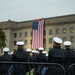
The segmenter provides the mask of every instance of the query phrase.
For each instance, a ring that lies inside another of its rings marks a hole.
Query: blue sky
[[[6,21],[10,20],[19,22],[22,21],[33,20],[37,18],[43,18],[41,17],[45,18],[52,17],[60,16],[64,15],[75,14],[75,0],[0,0],[0,22],[5,21]]]

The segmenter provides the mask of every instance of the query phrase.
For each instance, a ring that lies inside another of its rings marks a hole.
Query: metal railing
[[[72,64],[68,67],[68,68],[65,73],[67,75],[75,75],[75,63],[74,63]]]
[[[61,75],[65,75],[65,68],[61,65],[57,63],[46,63],[32,62],[12,62],[4,61],[0,61],[0,75]],[[5,70],[2,69],[5,69],[6,70],[5,73],[6,74],[2,74],[5,72],[1,72]],[[7,68],[5,68],[5,66],[10,66]],[[4,68],[3,66],[4,64]]]

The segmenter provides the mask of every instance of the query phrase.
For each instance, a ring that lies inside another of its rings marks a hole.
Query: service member
[[[39,54],[37,56],[37,62],[48,62],[46,60],[46,56],[42,53],[44,50],[44,48],[40,47],[38,48]]]
[[[64,55],[64,51],[61,47],[62,41],[63,43],[62,39],[61,39],[58,37],[54,37],[53,40],[54,42],[53,47],[48,53],[48,62],[53,63],[57,63],[62,65],[64,60],[63,61]],[[61,73],[62,69],[58,66],[58,68],[56,65],[48,68],[51,68],[49,72],[51,72],[52,75],[63,75],[62,71]]]
[[[65,64],[65,70],[67,71],[70,66],[70,65],[74,63],[74,59],[75,53],[74,55],[75,51],[74,50],[70,48],[72,43],[70,41],[66,41],[63,43],[65,47],[64,52],[65,50],[65,61],[64,66]],[[71,73],[75,72],[74,71],[74,69],[73,69]],[[70,72],[67,72],[69,73],[65,75],[69,75]],[[75,74],[71,74],[71,75],[75,75]],[[72,68],[73,68],[73,67],[72,66]]]
[[[46,55],[45,56],[42,52],[44,51],[44,48],[43,47],[39,47],[38,49],[39,53],[37,56],[37,62],[39,63],[43,63],[47,62]],[[36,71],[38,75],[40,75],[40,74],[42,70],[45,66],[46,65],[38,65],[37,71]]]
[[[28,55],[28,62],[31,62],[31,55],[30,55],[32,50],[30,49],[32,48],[27,48],[26,51]]]
[[[16,43],[18,47],[17,50],[18,51],[15,51],[12,55],[14,63],[15,62],[27,62],[28,60],[28,55],[26,51],[24,51],[24,47],[22,46],[24,46],[24,42],[23,41],[19,41]],[[25,64],[15,64],[14,69],[14,74],[21,75],[26,75],[26,71],[27,69]]]
[[[6,62],[12,61],[12,59],[11,55],[8,54],[9,50],[9,49],[10,48],[7,47],[3,48],[3,53],[4,51],[3,55],[0,56],[0,61],[4,61],[2,62],[8,61]],[[9,74],[8,70],[10,69],[11,64],[1,64],[0,67],[0,74],[3,75],[8,75]]]

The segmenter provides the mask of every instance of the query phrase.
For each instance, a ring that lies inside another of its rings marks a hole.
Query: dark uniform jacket
[[[31,60],[33,62],[37,62],[37,55],[32,55]],[[37,65],[33,64],[32,67],[33,68],[35,68],[36,70],[37,66]]]
[[[8,74],[8,71],[11,65],[12,64],[0,64],[0,71],[1,73],[0,74]],[[7,53],[4,53],[4,54],[0,56],[0,61],[5,61],[3,62],[8,61],[6,62],[12,61],[12,57]]]
[[[64,75],[63,68],[60,67],[59,65],[61,65],[63,65],[64,61],[63,57],[64,59],[64,50],[59,47],[55,47],[49,51],[48,56],[48,62],[51,63],[58,63],[56,64],[54,65],[50,65],[49,68],[49,74],[54,75]],[[57,64],[58,64],[59,64],[58,66]]]
[[[18,50],[14,52],[12,56],[13,57],[13,61],[18,62],[27,62],[28,60],[28,55],[26,51],[22,50]],[[26,65],[24,64],[15,64],[14,67],[14,73],[18,75],[26,75]]]
[[[32,60],[31,54],[30,56],[28,53],[28,62],[31,62]]]
[[[31,60],[33,62],[37,62],[37,55],[32,55]]]
[[[43,63],[44,61],[44,63],[47,62],[46,57],[43,53],[39,53],[37,56],[37,61],[38,63],[41,62]],[[38,65],[38,67],[36,73],[39,75],[40,75],[40,74],[42,70],[45,66],[46,65]]]
[[[74,53],[75,53],[73,49],[67,48],[63,51],[65,51],[65,58],[66,58],[65,62],[70,62],[74,63],[75,62],[71,61],[74,57]]]
[[[63,62],[64,54],[64,50],[58,47],[55,47],[49,51],[48,56],[48,62],[57,63],[62,63]]]
[[[65,66],[66,70],[73,62],[74,64],[74,59],[75,53],[74,55],[75,51],[73,49],[67,48],[63,51],[65,51]]]
[[[47,62],[46,56],[42,53],[41,53],[37,55],[37,62]]]

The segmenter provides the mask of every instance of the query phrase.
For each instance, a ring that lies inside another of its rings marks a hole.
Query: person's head
[[[36,50],[32,50],[32,55],[36,55]]]
[[[32,50],[32,55],[38,55],[38,51],[36,50]]]
[[[45,51],[41,52],[45,55],[48,53]]]
[[[23,47],[25,43],[23,41],[19,41],[15,44],[18,46],[18,49],[23,49]]]
[[[64,44],[65,48],[70,48],[71,44],[71,42],[70,41],[66,41],[62,44]]]
[[[38,52],[39,51],[35,50],[35,53],[38,54]]]
[[[44,48],[43,47],[39,47],[38,49],[41,54],[42,52],[43,50],[44,52]]]
[[[29,55],[30,54],[32,50],[30,49],[32,48],[27,48],[26,51]]]
[[[9,51],[9,48],[5,47],[4,49],[3,47],[3,52],[6,53],[10,52]]]
[[[54,42],[53,47],[60,47],[61,49],[62,40],[58,37],[54,37],[53,40]]]

